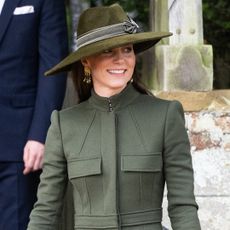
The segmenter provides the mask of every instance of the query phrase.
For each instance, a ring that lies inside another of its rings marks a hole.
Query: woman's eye
[[[130,46],[126,47],[125,47],[124,51],[127,53],[133,52],[131,51],[134,49]]]

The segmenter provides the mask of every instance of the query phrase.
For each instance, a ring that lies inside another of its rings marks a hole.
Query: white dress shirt
[[[0,0],[0,15],[1,13],[5,0]]]

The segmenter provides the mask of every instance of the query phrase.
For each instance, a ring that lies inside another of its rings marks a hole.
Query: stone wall
[[[230,230],[230,145],[230,90],[214,91],[206,93],[198,92],[173,92],[169,93],[163,92],[157,95],[162,98],[175,99],[181,101],[185,110],[185,118],[191,145],[191,150],[194,170],[195,190],[196,199],[199,206],[199,216],[202,229],[207,230]],[[172,229],[167,215],[167,200],[165,196],[164,201],[164,224],[168,229]]]

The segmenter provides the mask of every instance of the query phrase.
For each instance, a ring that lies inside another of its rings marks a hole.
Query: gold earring
[[[91,72],[89,68],[90,67],[84,67],[84,75],[85,75],[83,79],[83,82],[87,83],[85,84],[90,84],[91,82]]]

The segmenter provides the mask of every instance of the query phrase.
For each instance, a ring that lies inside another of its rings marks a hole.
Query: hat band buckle
[[[103,27],[96,29],[84,34],[78,38],[76,42],[77,44],[77,48],[76,50],[80,49],[80,48],[93,43],[99,41],[110,38],[122,35],[129,34],[133,34],[138,32],[139,27],[129,16],[129,21],[127,20],[122,23],[120,23]]]

